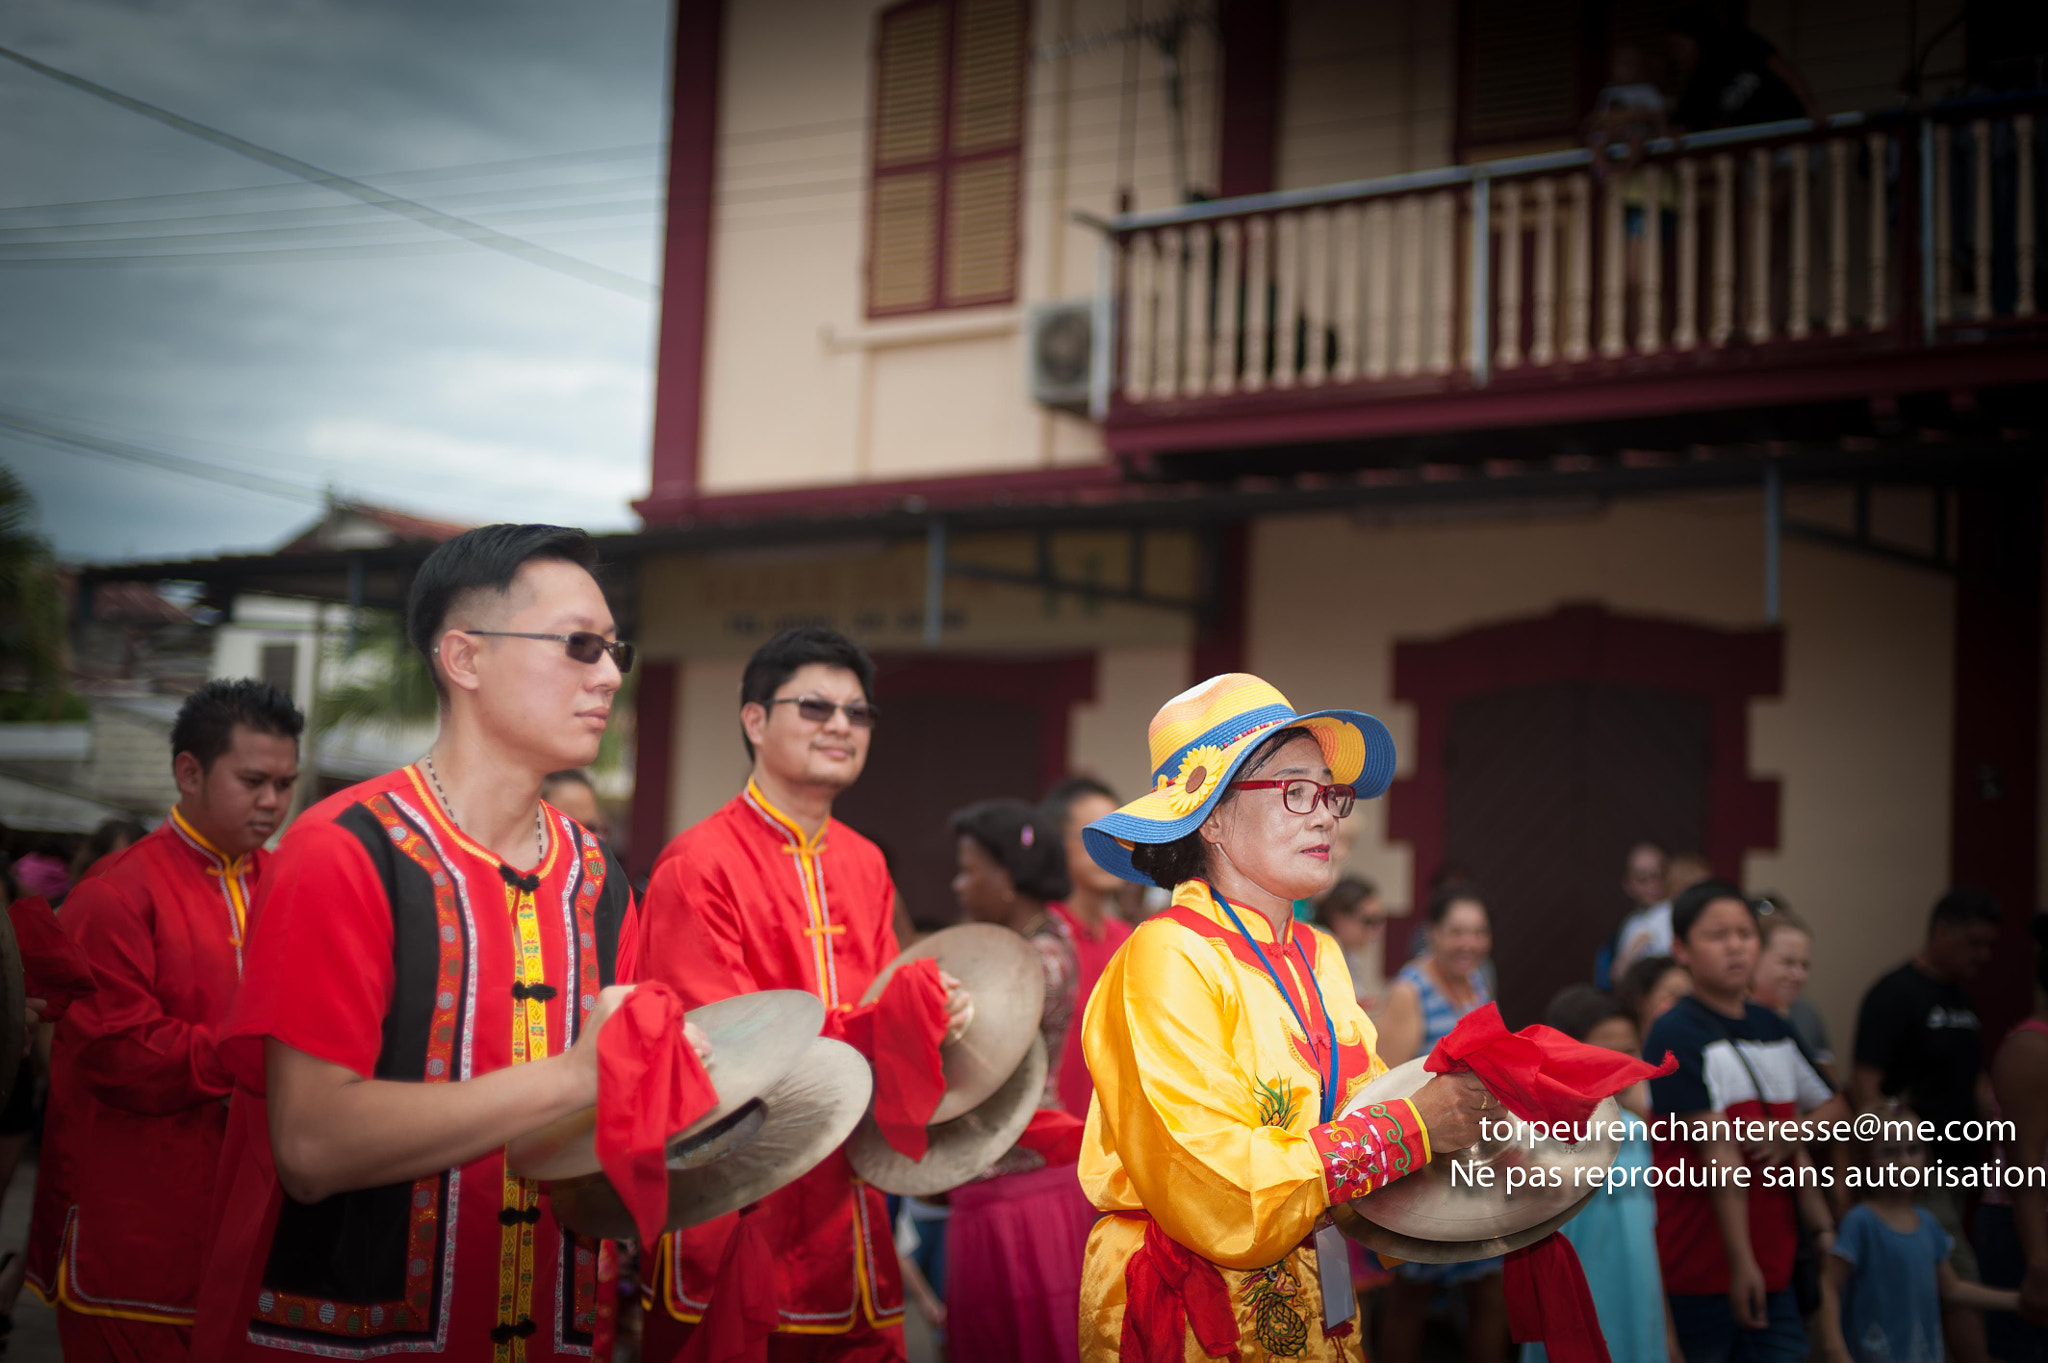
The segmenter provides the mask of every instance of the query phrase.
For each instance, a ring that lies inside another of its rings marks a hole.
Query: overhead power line
[[[215,145],[475,244],[562,273],[621,295],[650,302],[658,298],[659,290],[652,284],[397,196],[355,179],[329,172],[302,160],[262,146],[50,66],[9,48],[0,47],[0,55],[40,74]]]
[[[11,435],[56,449],[139,465],[166,472],[302,503],[323,504],[324,489],[190,458],[56,424],[21,410],[0,405],[0,435]]]

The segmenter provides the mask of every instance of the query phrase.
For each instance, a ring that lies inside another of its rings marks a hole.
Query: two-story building
[[[870,769],[843,812],[888,847],[915,914],[944,916],[950,807],[1089,770],[1128,792],[1147,780],[1144,725],[1164,698],[1219,670],[1257,671],[1305,706],[1359,705],[1389,722],[1403,757],[1394,791],[1360,812],[1350,863],[1406,909],[1446,866],[1477,879],[1493,902],[1502,1002],[1518,1024],[1588,964],[1619,918],[1622,852],[1638,837],[1705,853],[1720,873],[1784,893],[1818,928],[1815,995],[1841,1033],[1865,984],[1917,945],[1928,908],[1951,881],[1983,882],[2005,903],[2013,947],[1982,992],[2000,1026],[2027,1006],[2024,918],[2036,909],[2041,837],[2044,384],[2037,117],[2039,19],[1993,7],[1758,0],[1719,30],[1658,0],[1264,0],[679,1],[658,406],[634,610],[643,651],[634,845],[644,849],[717,807],[742,780],[735,691],[747,652],[786,622],[828,621],[877,653],[883,716]],[[1635,79],[1686,93],[1687,135],[1596,159],[1581,134],[1603,86]],[[1783,92],[1820,114],[1734,127],[1751,85],[1793,72]]]

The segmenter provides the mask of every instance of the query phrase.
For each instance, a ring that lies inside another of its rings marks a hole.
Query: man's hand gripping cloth
[[[45,898],[32,896],[14,900],[7,911],[24,969],[26,996],[46,1000],[42,1021],[54,1023],[63,1017],[72,1003],[95,992],[97,986],[89,960],[82,949],[70,937]]]
[[[907,1159],[920,1160],[928,1150],[928,1125],[946,1089],[939,1048],[948,1026],[945,988],[935,961],[926,957],[900,965],[876,1002],[828,1017],[825,1034],[847,1041],[868,1060],[874,1071],[874,1114],[877,1126],[888,1144]]]
[[[1432,1074],[1475,1072],[1511,1115],[1533,1123],[1584,1123],[1602,1100],[1641,1081],[1671,1074],[1677,1067],[1676,1058],[1668,1053],[1661,1066],[1575,1040],[1551,1028],[1537,1025],[1509,1034],[1493,1003],[1470,1013],[1433,1050],[1424,1065]],[[1512,1337],[1517,1343],[1542,1342],[1554,1363],[1609,1363],[1609,1356],[1576,1252],[1556,1233],[1506,1256],[1504,1284]]]
[[[665,1154],[666,1142],[717,1105],[717,1095],[704,1067],[684,1033],[684,1009],[678,996],[662,983],[639,984],[603,1026],[598,1038],[598,1093],[595,1147],[600,1164],[632,1214],[643,1246],[654,1245],[666,1225],[668,1188]]]

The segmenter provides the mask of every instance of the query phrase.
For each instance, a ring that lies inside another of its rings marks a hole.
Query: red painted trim
[[[1982,344],[1953,350],[1900,352],[1888,337],[1876,352],[1826,354],[1804,363],[1768,349],[1659,357],[1637,362],[1593,362],[1541,377],[1504,376],[1485,389],[1447,380],[1417,380],[1390,396],[1386,384],[1277,393],[1116,409],[1105,426],[1106,445],[1118,457],[1373,438],[1410,434],[1678,414],[1748,405],[1799,404],[2048,380],[2048,348]]]
[[[1388,797],[1388,837],[1411,845],[1414,877],[1410,903],[1421,905],[1429,879],[1445,859],[1446,740],[1452,706],[1465,698],[1505,689],[1564,681],[1610,682],[1699,696],[1709,707],[1711,752],[1705,853],[1717,874],[1739,881],[1745,851],[1777,847],[1778,781],[1748,777],[1748,702],[1781,693],[1783,673],[1783,636],[1780,630],[1726,631],[1672,621],[1617,615],[1595,605],[1573,605],[1547,616],[1482,627],[1441,640],[1401,642],[1394,649],[1394,696],[1416,708],[1415,770],[1392,785]],[[1389,921],[1387,960],[1405,960],[1419,914]]]
[[[1219,528],[1212,537],[1215,554],[1211,587],[1212,613],[1202,622],[1191,660],[1191,685],[1214,676],[1246,670],[1248,615],[1247,607],[1250,572],[1250,526],[1240,520]]]
[[[2038,472],[1963,485],[1959,502],[1951,810],[1951,880],[1981,886],[1994,896],[2006,914],[1993,963],[1973,986],[1989,1048],[2031,1010],[2033,993],[2029,920],[2036,910],[2043,590],[2043,478]]]
[[[1068,754],[1072,707],[1095,699],[1097,658],[1093,652],[1035,657],[972,657],[956,655],[887,654],[876,656],[876,700],[886,708],[923,695],[982,697],[1037,709],[1039,716],[1039,789],[1048,789],[1068,775]]]
[[[669,837],[668,820],[671,805],[675,727],[680,698],[681,668],[676,662],[644,660],[636,692],[635,723],[635,786],[629,822],[628,854],[634,874],[648,875]]]
[[[723,0],[677,0],[675,8],[670,159],[650,494],[647,500],[686,504],[696,495],[702,433],[704,367],[708,323]]]
[[[670,500],[651,496],[634,505],[649,527],[705,520],[748,520],[772,516],[812,514],[837,517],[908,509],[938,511],[1065,494],[1079,496],[1112,494],[1124,484],[1116,467],[1108,463],[949,477],[811,486]]]
[[[1218,18],[1223,56],[1222,108],[1219,123],[1219,197],[1228,198],[1268,192],[1277,187],[1276,173],[1285,46],[1285,0],[1224,0]]]

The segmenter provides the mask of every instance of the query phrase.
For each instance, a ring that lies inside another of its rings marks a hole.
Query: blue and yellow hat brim
[[[1360,799],[1378,798],[1393,780],[1397,760],[1394,744],[1386,727],[1372,715],[1350,710],[1326,710],[1297,715],[1278,705],[1261,711],[1238,715],[1180,749],[1168,765],[1178,768],[1203,750],[1220,748],[1220,775],[1208,771],[1198,801],[1170,786],[1159,786],[1084,828],[1083,841],[1092,859],[1105,870],[1131,882],[1151,886],[1152,880],[1132,865],[1131,854],[1135,845],[1172,843],[1199,828],[1252,752],[1273,734],[1287,728],[1306,728],[1318,739],[1335,782],[1353,784]]]

